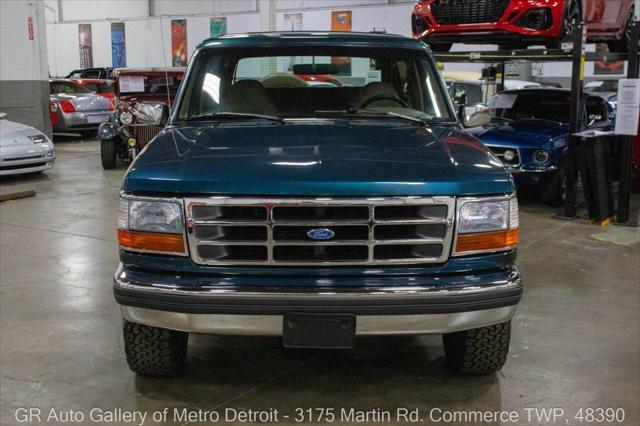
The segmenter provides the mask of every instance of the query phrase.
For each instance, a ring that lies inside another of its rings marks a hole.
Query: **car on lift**
[[[488,104],[494,116],[492,124],[476,135],[512,173],[517,186],[540,185],[541,197],[545,203],[554,204],[563,201],[565,189],[564,183],[569,137],[569,120],[571,96],[570,90],[551,88],[534,88],[501,92],[490,99]],[[582,108],[585,119],[580,130],[595,129],[606,131],[612,129],[613,125],[608,102],[600,96],[585,94]]]
[[[70,79],[79,84],[93,93],[94,93],[109,99],[114,99],[115,97],[112,81],[105,79]]]
[[[162,127],[142,123],[139,119],[139,105],[146,103],[157,106],[161,103],[171,106],[184,75],[185,70],[182,66],[175,68],[118,68],[113,71],[114,81],[113,85],[116,98],[116,108],[109,121],[100,125],[99,136],[101,140],[101,162],[104,169],[112,169],[116,167],[118,159],[130,161],[161,131]]]
[[[30,173],[37,173],[50,169],[54,166],[55,156],[55,150],[52,141],[41,131],[31,126],[8,120],[6,113],[0,111],[0,176],[12,175]]]
[[[114,101],[94,93],[72,80],[58,79],[50,79],[49,83],[50,89],[50,116],[54,133],[78,133],[85,137],[90,137],[96,134],[101,123],[108,121],[115,108]]]
[[[134,159],[123,180],[117,221],[120,261],[114,276],[114,295],[122,310],[125,352],[130,369],[138,374],[172,374],[184,367],[189,333],[280,336],[286,348],[352,348],[358,336],[442,334],[447,361],[453,371],[485,375],[501,369],[508,357],[511,320],[524,288],[515,262],[518,237],[518,204],[511,175],[488,149],[466,131],[455,112],[428,46],[411,38],[382,34],[356,33],[293,32],[220,36],[203,42],[196,48],[170,114],[167,105],[140,104],[139,116],[150,124],[167,127]],[[290,64],[305,64],[307,76],[313,63],[331,63],[332,58],[341,58],[337,78],[349,80],[349,85],[322,87],[304,84],[290,70]],[[491,122],[487,108],[464,114],[464,126],[475,127]]]
[[[448,52],[454,42],[498,44],[502,49],[520,49],[533,44],[542,44],[550,48],[560,48],[563,41],[569,38],[577,24],[583,20],[587,23],[588,42],[607,42],[611,52],[627,52],[631,39],[631,25],[634,14],[634,0],[560,0],[556,1],[540,0],[418,0],[412,13],[412,30],[415,38],[423,40],[436,52]]]

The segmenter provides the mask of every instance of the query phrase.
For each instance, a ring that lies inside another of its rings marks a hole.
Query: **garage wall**
[[[213,16],[226,16],[228,32],[259,31],[260,25],[257,0],[224,0],[214,1],[192,0],[102,0],[98,1],[60,0],[62,14],[58,9],[58,0],[45,0],[47,15],[51,22],[47,25],[49,61],[52,75],[61,76],[79,67],[78,38],[78,23],[91,22],[93,26],[94,66],[111,66],[110,23],[103,17],[112,17],[114,21],[125,21],[127,62],[128,66],[163,66],[166,62],[170,65],[170,19],[187,18],[187,36],[189,55],[193,52],[197,44],[209,36],[209,19]],[[387,32],[410,36],[410,15],[414,4],[414,0],[275,0],[277,5],[276,29],[284,30],[284,13],[303,13],[303,30],[330,30],[331,12],[335,10],[352,10],[354,31],[387,30]],[[534,67],[541,74],[540,79],[566,83],[570,82],[571,63],[546,63]],[[445,70],[454,70],[480,72],[483,64],[445,64]],[[454,45],[453,50],[495,50],[498,46],[480,45]],[[587,63],[585,72],[588,79],[594,77],[592,63]]]
[[[234,0],[217,2],[196,0],[183,0],[179,1],[157,0],[151,2],[149,11],[152,16],[141,18],[134,16],[142,10],[138,8],[127,9],[124,5],[142,3],[135,1],[114,1],[124,6],[119,20],[125,22],[127,66],[163,66],[166,60],[170,66],[171,51],[170,20],[182,18],[187,19],[187,40],[190,55],[194,50],[197,44],[209,36],[209,20],[211,16],[226,16],[228,33],[238,32],[257,31],[260,26],[256,0]],[[410,14],[414,3],[410,0],[395,0],[391,3],[387,0],[288,0],[279,2],[275,26],[280,30],[284,30],[284,14],[303,10],[303,30],[330,30],[332,10],[348,9],[353,11],[353,31],[370,31],[374,29],[410,36]],[[110,21],[89,19],[67,22],[67,6],[79,7],[83,2],[62,0],[64,22],[50,22],[47,26],[48,59],[52,75],[62,76],[79,67],[78,23],[90,22],[92,26],[94,66],[111,66]],[[48,17],[58,16],[57,9],[50,5]],[[104,5],[103,10],[112,10]]]
[[[15,0],[13,1],[0,1],[0,50],[3,56],[0,62],[0,111],[7,113],[8,119],[33,126],[51,135],[51,128],[48,109],[48,99],[49,95],[47,58],[45,37],[45,24],[43,3],[26,0]],[[32,39],[30,39],[29,18],[32,23]]]

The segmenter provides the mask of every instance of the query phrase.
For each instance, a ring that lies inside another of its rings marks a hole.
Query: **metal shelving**
[[[540,62],[572,62],[570,129],[572,135],[578,132],[583,118],[583,112],[580,107],[582,100],[584,81],[584,67],[586,62],[603,61],[628,61],[627,78],[638,78],[639,59],[640,21],[634,21],[631,25],[632,42],[628,53],[610,53],[586,52],[586,28],[584,23],[577,25],[571,42],[564,43],[561,49],[542,49],[452,52],[446,53],[433,53],[438,62],[453,63],[489,63],[498,65],[498,73],[502,75],[502,81],[497,85],[500,91],[504,80],[505,63],[517,61]],[[620,182],[618,194],[617,217],[617,222],[622,224],[629,221],[630,182],[631,178],[632,162],[631,154],[634,136],[620,136]],[[577,187],[578,173],[576,150],[577,137],[570,137],[567,162],[566,185],[567,190],[563,216],[567,218],[575,218],[577,214]]]

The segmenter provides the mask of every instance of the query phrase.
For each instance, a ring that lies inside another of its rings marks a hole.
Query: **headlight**
[[[48,141],[47,137],[45,135],[41,134],[37,135],[32,135],[28,136],[30,140],[34,143],[47,143]]]
[[[119,119],[122,124],[126,125],[130,125],[133,121],[133,115],[131,112],[127,111],[124,111],[120,113]]]
[[[475,200],[462,200],[459,207],[457,237],[455,247],[455,254],[459,255],[512,249],[517,246],[518,240],[519,217],[517,200],[515,196],[507,199]]]
[[[515,152],[512,150],[505,150],[503,156],[504,160],[508,162],[512,162],[515,158]]]
[[[130,200],[122,198],[120,202],[118,220],[118,234],[120,246],[125,249],[131,249],[140,251],[159,252],[182,254],[186,253],[183,237],[183,230],[182,207],[179,203],[170,201]]]
[[[549,153],[543,150],[539,150],[534,152],[534,159],[537,163],[542,164],[546,163],[548,161],[549,157]]]

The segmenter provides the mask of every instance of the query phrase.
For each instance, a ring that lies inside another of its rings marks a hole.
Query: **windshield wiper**
[[[564,123],[562,122],[544,118],[530,117],[526,117],[522,118],[518,118],[517,120],[524,121],[539,121],[551,123],[557,125],[563,125]]]
[[[218,112],[220,113],[202,115],[190,117],[183,120],[183,121],[188,122],[221,121],[228,120],[259,119],[273,121],[281,123],[285,122],[283,118],[277,116],[261,114],[246,113],[226,112]]]
[[[332,115],[349,116],[359,116],[388,117],[398,118],[417,123],[422,124],[420,125],[426,124],[427,120],[416,117],[411,116],[388,111],[381,111],[363,108],[352,108],[344,110],[319,110],[314,113],[318,115],[328,114]]]

